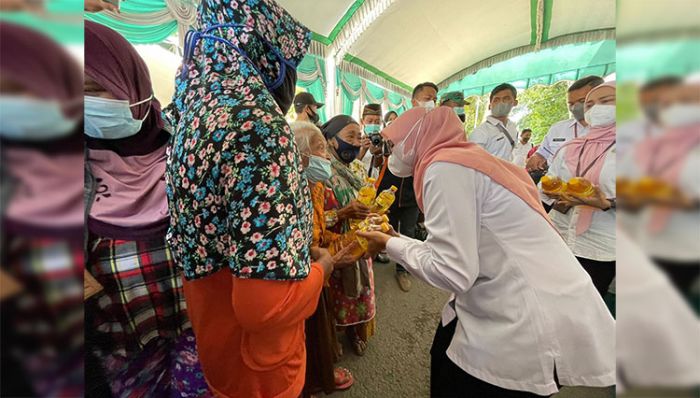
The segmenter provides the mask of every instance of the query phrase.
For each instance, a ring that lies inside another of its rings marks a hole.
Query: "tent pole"
[[[476,107],[474,122],[474,128],[476,128],[478,123],[479,118],[478,118],[480,106],[481,98],[477,96]]]
[[[331,55],[325,58],[326,78],[325,106],[327,119],[331,118],[337,114],[336,109],[338,107],[337,100],[338,97],[336,83],[336,64],[334,55]]]

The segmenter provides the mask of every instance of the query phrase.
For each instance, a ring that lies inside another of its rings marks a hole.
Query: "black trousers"
[[[657,265],[668,277],[676,289],[683,295],[687,297],[691,295],[693,286],[700,277],[700,261],[679,262],[654,258],[653,260]]]
[[[419,209],[416,205],[412,207],[396,207],[392,209],[388,215],[392,226],[396,231],[408,237],[413,238],[415,237],[416,230],[419,214]],[[396,272],[407,272],[402,265],[396,263]]]
[[[615,277],[616,267],[616,261],[598,261],[580,257],[576,257],[579,262],[587,273],[591,276],[594,285],[603,299],[608,291],[609,286]]]
[[[478,379],[465,372],[451,361],[446,353],[456,329],[457,318],[444,327],[439,322],[431,350],[431,377],[430,386],[432,398],[533,398],[542,396],[527,392],[504,389]]]

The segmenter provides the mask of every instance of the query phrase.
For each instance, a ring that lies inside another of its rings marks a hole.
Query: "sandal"
[[[349,389],[354,383],[354,378],[352,374],[348,369],[341,367],[337,367],[334,369],[335,387],[335,391],[343,391]]]
[[[354,328],[348,328],[346,332],[347,335],[350,340],[353,350],[356,355],[360,356],[364,355],[367,348],[367,342],[363,341],[356,332]]]

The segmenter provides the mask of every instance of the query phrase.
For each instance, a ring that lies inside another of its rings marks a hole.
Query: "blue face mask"
[[[313,182],[324,182],[330,179],[332,175],[331,161],[327,159],[318,156],[312,155],[309,158],[309,165],[304,171],[308,179]]]
[[[340,160],[347,164],[349,164],[356,159],[360,151],[360,146],[355,146],[347,142],[336,136],[335,138],[338,143],[337,153],[340,158]]]
[[[142,120],[134,119],[130,108],[151,101],[152,96],[142,101],[132,104],[125,100],[119,100],[88,96],[84,96],[84,102],[85,124],[85,135],[98,139],[117,139],[126,138],[137,134],[140,130],[143,122],[148,116],[150,109]]]
[[[364,126],[364,131],[366,135],[376,134],[380,132],[380,128],[381,126],[377,124],[368,124]]]
[[[7,139],[30,141],[39,141],[55,139],[69,135],[77,127],[78,120],[73,120],[66,118],[62,111],[60,101],[40,100],[22,96],[0,96],[0,136]]]

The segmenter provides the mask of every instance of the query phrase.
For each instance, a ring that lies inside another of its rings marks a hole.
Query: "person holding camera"
[[[361,142],[361,149],[357,159],[362,162],[367,172],[367,176],[377,178],[380,169],[383,163],[383,140],[380,134],[382,127],[382,112],[380,104],[371,103],[364,106],[362,114],[361,125],[363,132],[363,136]]]

